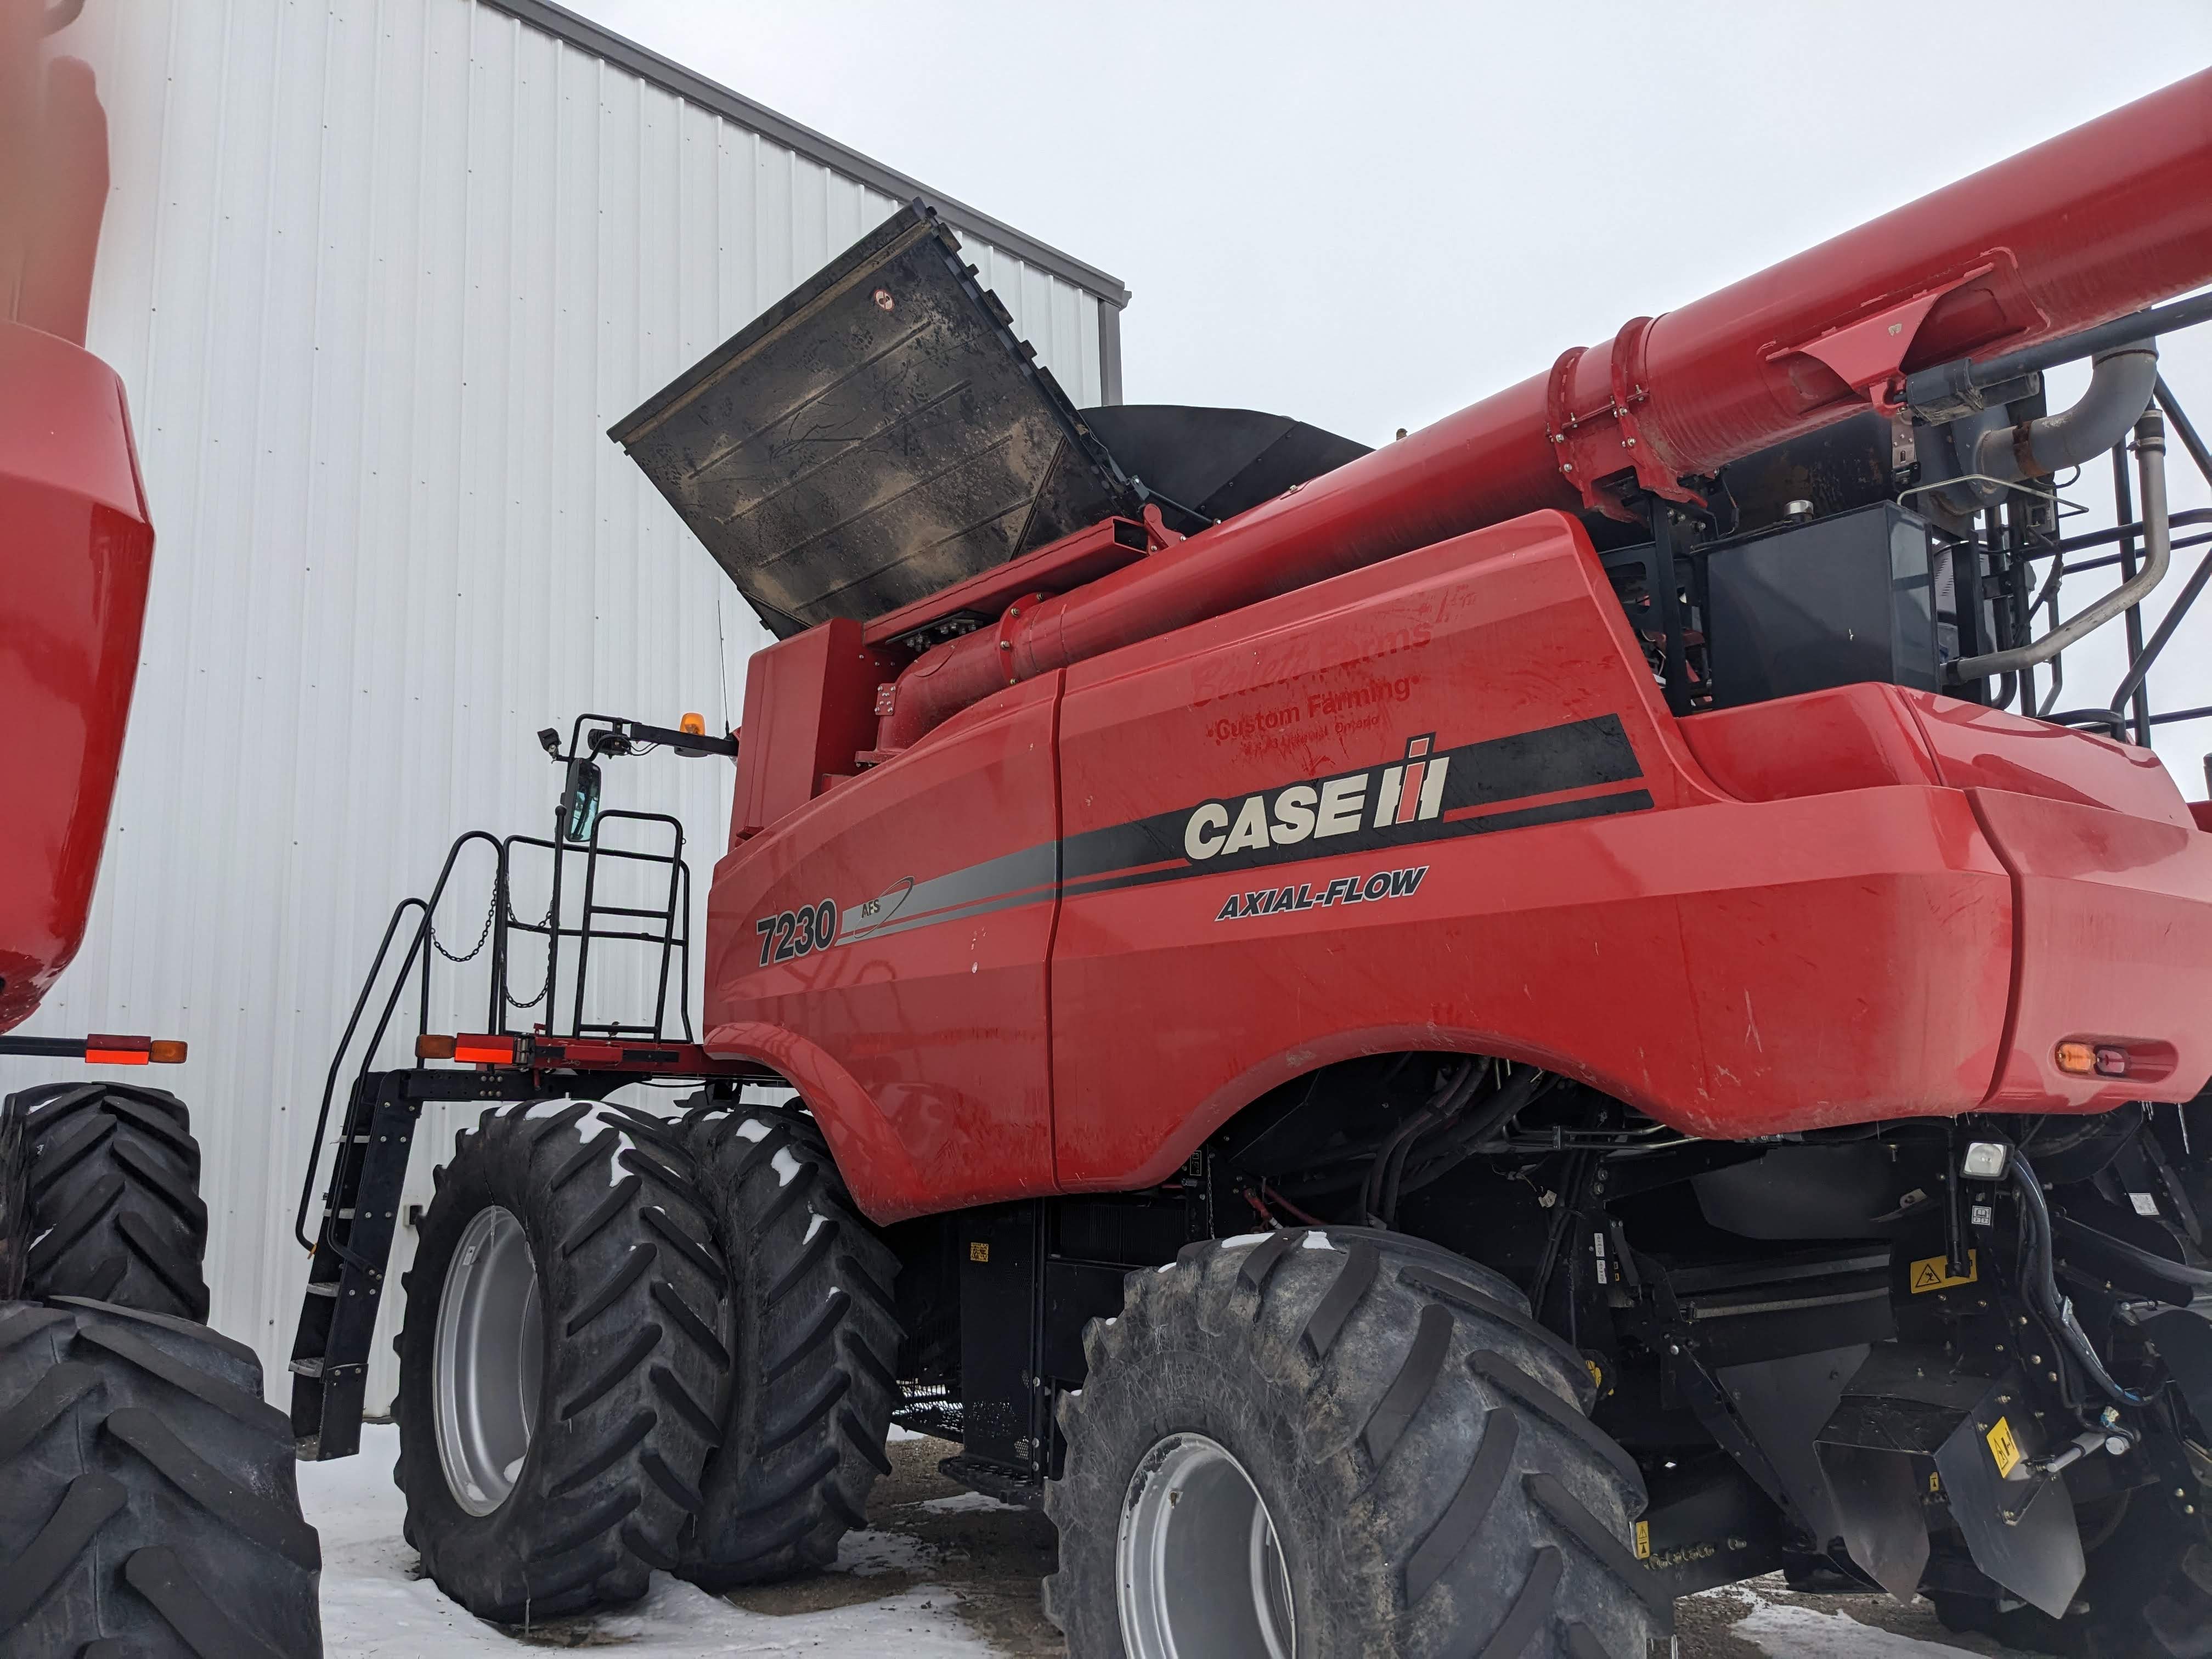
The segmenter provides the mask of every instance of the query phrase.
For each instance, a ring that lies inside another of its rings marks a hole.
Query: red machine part
[[[2081,330],[2212,281],[2212,71],[2208,70],[1650,322],[1636,319],[1606,347],[1571,351],[1541,374],[1146,561],[1030,611],[1005,652],[983,631],[929,651],[907,672],[876,743],[884,750],[908,746],[949,714],[1006,684],[1005,657],[1018,678],[1040,673],[1368,563],[1542,507],[1617,507],[1598,481],[1627,471],[1640,487],[1674,497],[1691,493],[1681,481],[1869,405],[1888,408],[1902,373]]]
[[[93,264],[108,179],[105,122],[88,67],[70,58],[40,62],[42,5],[0,0],[0,293],[12,296],[12,320],[0,319],[0,701],[15,732],[6,811],[0,813],[0,1033],[25,1019],[80,945],[104,841],[137,660],[153,542],[122,386],[111,368],[82,349]],[[104,1037],[90,1039],[84,1057],[114,1065],[177,1058],[180,1045]]]
[[[865,641],[860,623],[838,618],[756,653],[749,662],[744,707],[757,713],[745,732],[732,823],[732,846],[776,822],[814,797],[833,776],[851,775],[855,755],[868,747],[873,732],[875,690],[896,672],[896,660]]]
[[[2194,830],[2170,780],[2124,746],[1877,684],[1678,720],[1665,708],[1580,523],[1547,512],[1442,543],[1000,690],[924,744],[805,805],[721,863],[710,902],[707,1049],[772,1066],[803,1091],[861,1203],[878,1220],[1048,1192],[1138,1188],[1166,1179],[1208,1134],[1267,1089],[1333,1060],[1407,1048],[1500,1055],[1579,1076],[1686,1133],[1722,1139],[1982,1109],[2064,1112],[2191,1097],[2212,1072],[2212,840]],[[829,948],[773,950],[781,916],[830,902],[838,918]],[[2127,1076],[2069,1074],[2055,1055],[2069,1041],[2126,1051]]]
[[[9,805],[0,821],[0,1032],[21,1022],[74,955],[82,936],[103,846],[137,662],[153,544],[121,384],[100,360],[49,334],[14,323],[0,325],[0,705],[23,740],[12,748]]]

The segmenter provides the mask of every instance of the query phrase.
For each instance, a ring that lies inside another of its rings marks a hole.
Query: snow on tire
[[[27,1254],[23,1292],[27,1296],[79,1296],[200,1322],[208,1317],[210,1298],[204,1275],[208,1215],[197,1190],[202,1158],[183,1102],[165,1091],[129,1085],[82,1083],[44,1085],[19,1092],[28,1150],[27,1206],[33,1242]]]
[[[1060,1530],[1060,1571],[1046,1583],[1047,1610],[1067,1635],[1071,1659],[1147,1659],[1196,1645],[1219,1656],[1319,1653],[1491,1659],[1640,1659],[1672,1630],[1672,1601],[1632,1553],[1630,1528],[1646,1500],[1638,1465],[1584,1415],[1593,1384],[1579,1357],[1528,1319],[1525,1299],[1502,1277],[1433,1245],[1386,1232],[1331,1228],[1191,1245],[1170,1267],[1130,1275],[1121,1316],[1086,1329],[1087,1379],[1059,1408],[1067,1446],[1064,1477],[1047,1486],[1047,1510]]]
[[[894,1255],[856,1213],[820,1133],[809,1115],[794,1109],[714,1105],[687,1115],[689,1144],[717,1209],[730,1270],[734,1361],[725,1437],[707,1472],[703,1505],[684,1572],[710,1590],[783,1577],[834,1564],[842,1536],[864,1524],[865,1504],[878,1477],[890,1469],[884,1446],[897,1392],[894,1374],[900,1338],[889,1288],[898,1267]]]
[[[727,1363],[724,1269],[708,1203],[681,1152],[640,1133],[618,1110],[585,1102],[498,1108],[460,1136],[422,1223],[398,1346],[400,1460],[394,1474],[407,1498],[406,1531],[438,1585],[473,1613],[501,1622],[527,1622],[641,1596],[653,1568],[672,1569],[700,1498],[698,1480],[718,1437]]]
[[[320,1653],[319,1538],[300,1513],[289,1420],[262,1401],[260,1365],[250,1349],[191,1322],[74,1298],[0,1306],[0,1659],[127,1653],[140,1659],[311,1659]]]

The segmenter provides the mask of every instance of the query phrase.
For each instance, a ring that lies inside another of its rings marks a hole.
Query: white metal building
[[[182,1094],[204,1147],[214,1324],[257,1346],[278,1402],[307,1260],[290,1231],[325,1066],[394,902],[427,887],[453,836],[468,827],[544,833],[558,781],[532,734],[589,709],[671,724],[686,709],[735,725],[745,657],[766,639],[715,565],[604,430],[909,198],[927,198],[961,233],[969,257],[1078,405],[1119,401],[1118,282],[543,0],[94,0],[57,44],[94,64],[109,115],[113,173],[88,340],[127,385],[159,542],[136,701],[92,925],[83,950],[26,1034],[139,1030],[190,1040],[190,1064],[131,1077]],[[609,767],[608,804],[674,811],[688,826],[698,918],[731,793],[727,764],[653,756]],[[476,939],[489,888],[480,880],[439,919],[457,951]],[[410,1201],[427,1201],[429,1169],[465,1118],[457,1109],[417,1148]],[[0,1087],[49,1079],[52,1064],[2,1060]],[[389,1398],[392,1364],[382,1342],[370,1401]]]

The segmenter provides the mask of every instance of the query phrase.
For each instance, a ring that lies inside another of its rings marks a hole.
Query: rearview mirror
[[[561,811],[563,839],[572,842],[589,842],[599,813],[602,781],[600,768],[592,760],[579,758],[569,763]]]

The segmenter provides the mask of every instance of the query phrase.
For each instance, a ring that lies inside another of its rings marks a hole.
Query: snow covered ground
[[[705,1659],[705,1656],[840,1656],[840,1659],[988,1659],[1058,1652],[1057,1641],[1034,1611],[1034,1560],[994,1544],[993,1532],[1024,1534],[1033,1553],[1041,1522],[983,1496],[953,1491],[934,1475],[934,1460],[951,1449],[913,1437],[891,1449],[901,1472],[870,1508],[876,1527],[848,1539],[836,1578],[794,1595],[762,1595],[772,1608],[747,1609],[660,1574],[645,1601],[620,1612],[520,1634],[475,1620],[421,1576],[417,1555],[401,1539],[402,1501],[391,1480],[398,1434],[390,1425],[366,1425],[359,1457],[299,1468],[303,1506],[322,1534],[325,1642],[328,1659],[521,1658],[533,1647],[609,1646],[641,1659]],[[1793,1597],[1763,1583],[1716,1593],[1683,1606],[1682,1659],[1990,1659],[2001,1651],[1985,1644],[1960,1647],[1944,1642],[1924,1612],[1855,1598],[1847,1612],[1829,1598]],[[1854,1611],[1896,1627],[1879,1628]]]
[[[307,1518],[320,1530],[325,1556],[321,1594],[327,1659],[476,1659],[483,1655],[516,1659],[535,1644],[471,1617],[421,1576],[418,1557],[400,1536],[404,1504],[390,1475],[398,1451],[395,1428],[364,1425],[362,1453],[355,1458],[300,1466],[300,1483]],[[945,1585],[915,1584],[852,1606],[785,1614],[751,1613],[674,1578],[659,1574],[646,1601],[620,1613],[562,1623],[537,1635],[546,1646],[611,1645],[641,1659],[699,1659],[704,1656],[788,1656],[831,1654],[866,1659],[989,1659],[995,1650],[969,1632],[953,1610],[957,1600]],[[848,1538],[840,1569],[862,1577],[927,1572],[926,1547],[900,1534],[871,1530]]]

